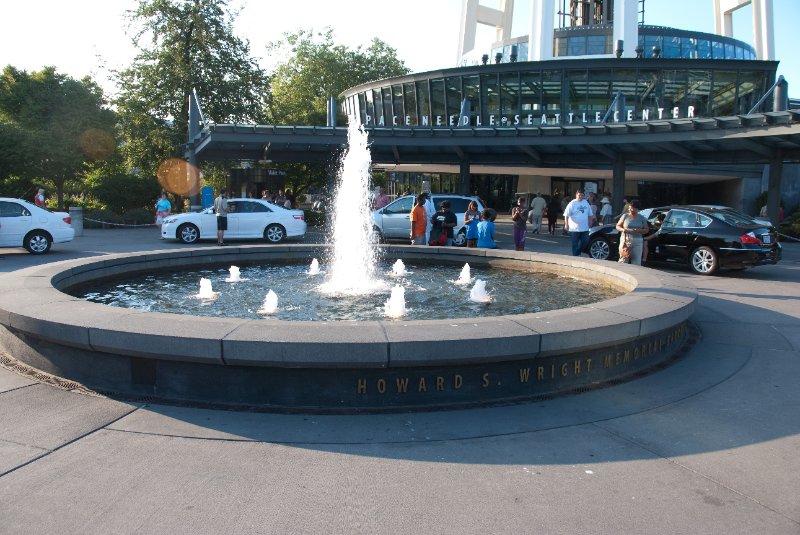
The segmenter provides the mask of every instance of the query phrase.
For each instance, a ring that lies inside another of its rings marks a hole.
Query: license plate
[[[771,236],[769,235],[763,235],[762,240],[763,243],[767,244],[771,243]]]

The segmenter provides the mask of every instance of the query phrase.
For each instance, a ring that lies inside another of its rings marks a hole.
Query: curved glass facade
[[[522,127],[601,123],[615,96],[621,92],[625,102],[609,115],[607,122],[619,122],[747,114],[774,82],[777,62],[729,60],[622,58],[597,58],[513,63],[466,67],[418,74],[375,82],[352,88],[342,94],[344,112],[369,127]]]
[[[756,60],[756,55],[754,48],[746,43],[732,38],[708,33],[681,30],[669,27],[642,25],[638,27],[638,46],[643,57],[651,57],[655,46],[661,58]],[[609,24],[601,24],[560,28],[554,30],[553,56],[562,58],[580,56],[603,55],[611,55],[615,53],[613,39],[613,26]],[[512,40],[506,45],[492,48],[490,60],[494,61],[498,54],[502,56],[502,62],[509,62],[512,54],[512,47],[516,47],[518,61],[526,61],[528,57],[528,37],[520,37]]]

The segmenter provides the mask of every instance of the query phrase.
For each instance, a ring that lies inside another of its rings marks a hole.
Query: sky
[[[461,0],[404,0],[400,3],[374,0],[229,0],[230,8],[240,10],[233,29],[239,37],[249,41],[251,54],[267,69],[280,59],[266,56],[266,43],[281,40],[284,33],[304,29],[322,30],[328,25],[334,30],[334,42],[350,47],[365,46],[376,36],[397,50],[399,57],[413,73],[457,66]],[[110,70],[128,66],[135,53],[124,12],[137,6],[137,0],[0,0],[5,24],[0,32],[0,66],[11,65],[19,69],[35,71],[49,65],[74,78],[91,75],[110,96],[116,89],[109,75]],[[713,33],[713,0],[646,0],[645,23]],[[790,97],[800,97],[800,58],[793,48],[792,35],[800,15],[800,0],[774,0],[776,59],[781,60],[777,71],[788,79]],[[734,37],[752,44],[752,10],[747,6],[734,14]],[[486,6],[496,5],[499,0],[480,0]],[[485,31],[478,34],[479,39],[493,33]],[[524,7],[530,0],[517,0]]]

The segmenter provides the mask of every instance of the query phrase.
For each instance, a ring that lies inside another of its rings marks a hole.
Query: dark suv
[[[373,212],[373,229],[377,240],[382,241],[388,239],[403,239],[408,240],[410,236],[410,214],[414,205],[415,195],[408,195],[397,199],[388,205]],[[454,229],[453,245],[464,246],[466,242],[466,230],[463,224],[464,214],[470,202],[475,200],[479,211],[483,210],[484,206],[478,197],[441,193],[435,193],[430,196],[437,212],[440,208],[440,203],[445,200],[450,201],[450,211],[456,215],[457,225]],[[429,218],[434,214],[428,214]]]

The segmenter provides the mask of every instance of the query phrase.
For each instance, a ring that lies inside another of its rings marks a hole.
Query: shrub
[[[154,212],[143,208],[135,208],[125,212],[123,218],[126,224],[141,225],[154,224],[155,216]]]
[[[87,210],[84,214],[84,228],[118,228],[117,225],[122,224],[124,219],[110,210],[101,210]]]
[[[326,223],[326,214],[323,212],[309,210],[304,211],[305,217],[305,221],[309,227],[323,227]]]

